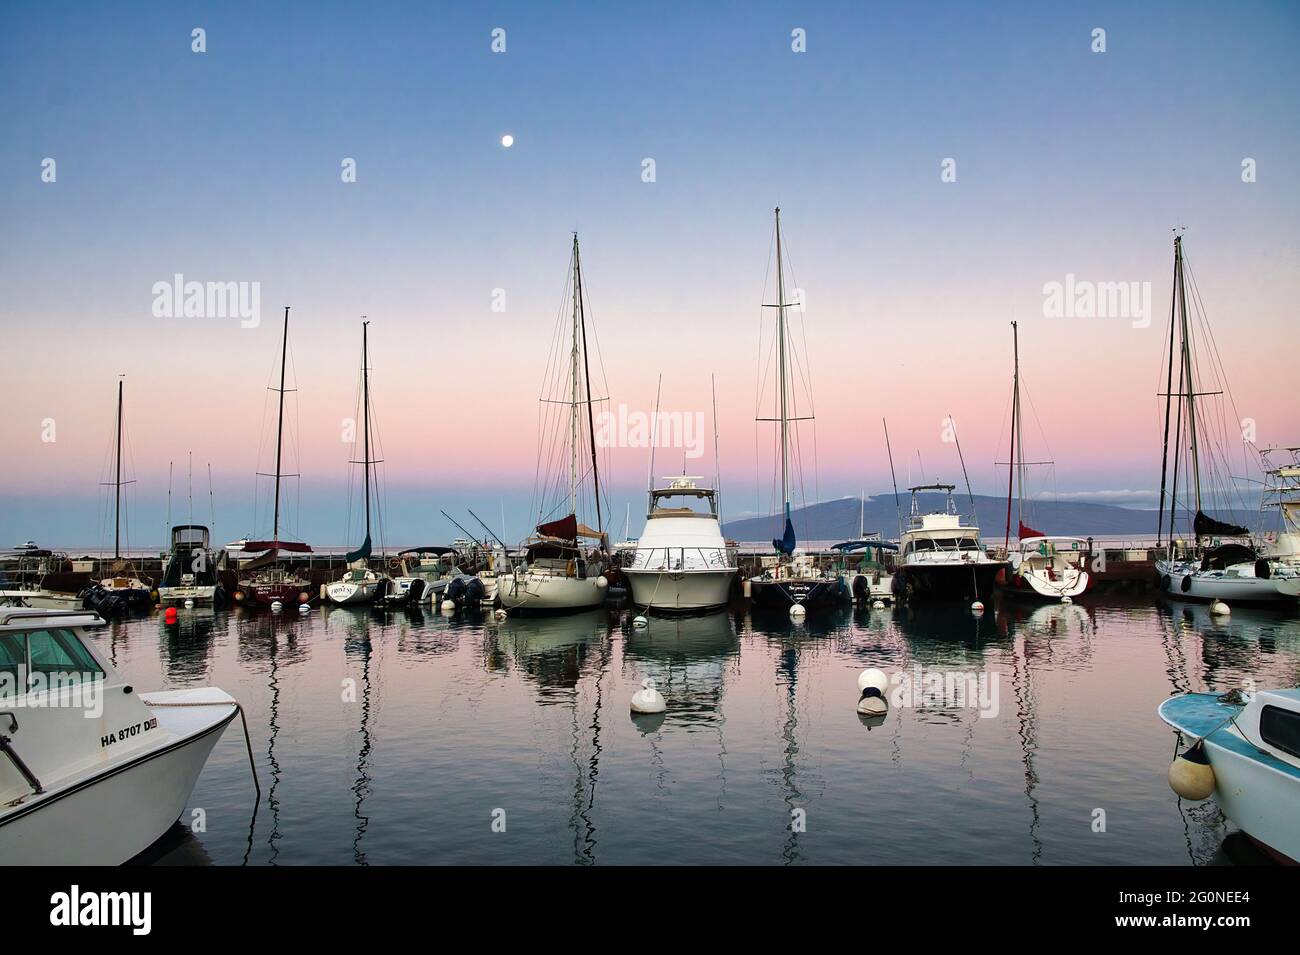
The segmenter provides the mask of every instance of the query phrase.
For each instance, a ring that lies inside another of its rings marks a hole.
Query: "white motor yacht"
[[[15,865],[116,865],[131,859],[154,843],[179,817],[216,742],[239,711],[236,700],[218,688],[200,688],[139,694],[116,672],[89,634],[105,621],[92,613],[0,608],[0,863]]]
[[[651,490],[645,529],[636,543],[631,562],[621,570],[628,580],[633,601],[637,606],[662,611],[700,611],[726,605],[738,569],[735,553],[726,545],[718,515],[715,490],[696,486],[697,476],[667,478],[668,486]]]

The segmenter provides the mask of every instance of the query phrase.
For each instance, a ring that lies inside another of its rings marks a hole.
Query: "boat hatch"
[[[1264,742],[1293,756],[1300,757],[1300,712],[1271,705],[1266,705],[1261,709],[1259,726],[1261,736]]]

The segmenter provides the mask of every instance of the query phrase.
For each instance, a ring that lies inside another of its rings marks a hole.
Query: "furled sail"
[[[537,525],[538,534],[545,537],[551,537],[569,541],[576,541],[579,529],[576,515],[570,514],[561,519]]]
[[[773,545],[779,554],[791,555],[796,547],[796,535],[789,514],[788,506],[787,504],[785,518],[784,531],[781,539],[773,539]]]
[[[345,562],[350,564],[360,560],[367,560],[371,556],[372,550],[372,543],[370,535],[368,533],[363,543],[357,550],[348,552],[345,556]]]
[[[1032,528],[1020,521],[1018,531],[1018,539],[1022,541],[1028,539],[1045,537],[1046,535],[1039,531]]]
[[[1225,522],[1210,517],[1203,512],[1198,510],[1194,519],[1193,529],[1196,537],[1211,536],[1219,536],[1236,537],[1249,536],[1249,529]]]

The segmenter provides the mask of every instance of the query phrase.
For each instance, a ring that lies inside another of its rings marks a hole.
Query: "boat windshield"
[[[698,491],[656,490],[652,497],[652,508],[649,518],[695,516],[707,517],[716,516],[716,504],[711,491]]]

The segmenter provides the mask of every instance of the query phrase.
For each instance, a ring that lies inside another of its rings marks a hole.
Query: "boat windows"
[[[21,635],[15,634],[0,634],[0,687],[17,688],[20,673],[25,664],[25,649]]]
[[[29,664],[31,672],[58,673],[72,672],[91,673],[102,673],[101,669],[77,637],[68,629],[34,631],[27,634]]]
[[[1278,707],[1265,705],[1260,716],[1260,731],[1263,741],[1267,744],[1295,756],[1300,758],[1300,713]]]

